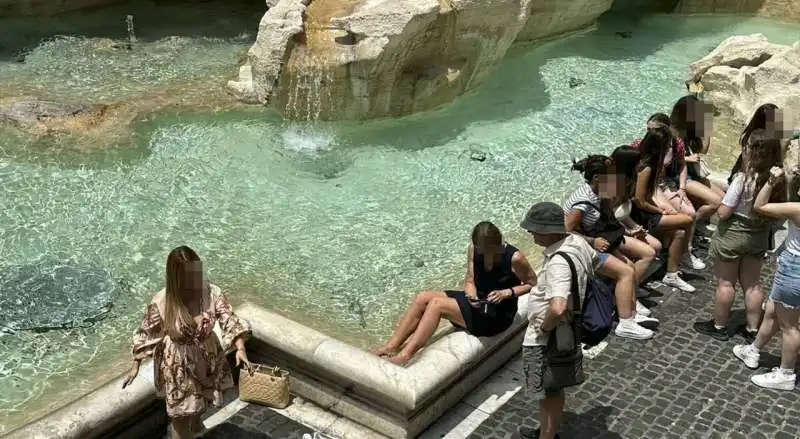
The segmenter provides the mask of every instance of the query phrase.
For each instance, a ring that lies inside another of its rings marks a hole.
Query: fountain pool
[[[410,296],[421,289],[456,287],[463,276],[464,254],[471,225],[486,218],[499,224],[511,241],[534,253],[529,240],[517,230],[518,220],[532,202],[545,199],[560,200],[578,181],[568,169],[570,159],[591,152],[608,151],[640,134],[648,114],[665,110],[682,94],[688,63],[706,54],[728,35],[762,32],[781,44],[800,39],[800,26],[750,18],[653,16],[637,22],[606,16],[595,31],[538,46],[514,48],[480,88],[440,110],[398,120],[337,123],[289,123],[254,109],[179,114],[167,112],[136,122],[134,135],[107,149],[86,148],[58,138],[33,138],[5,126],[0,133],[0,266],[4,271],[62,254],[78,267],[94,267],[126,285],[102,320],[50,332],[6,331],[0,338],[0,433],[74,398],[125,370],[127,343],[152,292],[161,287],[166,253],[184,242],[200,251],[212,279],[228,291],[234,303],[251,300],[357,345],[368,346],[387,336]],[[32,48],[23,64],[7,57],[0,61],[0,82],[46,98],[82,100],[134,99],[150,88],[190,83],[198,95],[221,86],[226,73],[234,74],[236,56],[247,45],[247,38],[149,38],[147,29],[136,29],[142,48],[127,55],[98,53],[91,38],[49,40]],[[715,145],[713,162],[720,166],[730,164],[734,147],[724,136]],[[120,11],[119,34],[124,34],[125,11]],[[475,151],[485,155],[484,162],[470,159]]]

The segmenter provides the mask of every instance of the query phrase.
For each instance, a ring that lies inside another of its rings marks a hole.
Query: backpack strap
[[[570,269],[571,274],[570,301],[573,314],[577,314],[581,312],[581,303],[579,293],[579,286],[576,267],[571,257],[564,252],[556,252],[553,256],[561,256],[567,263]]]

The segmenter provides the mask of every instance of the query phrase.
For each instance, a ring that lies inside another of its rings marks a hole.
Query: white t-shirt
[[[614,213],[616,218],[621,221],[629,218],[632,211],[632,203],[629,199],[622,204],[616,208]]]
[[[595,206],[600,206],[601,201],[598,195],[594,193],[590,185],[585,182],[577,188],[564,203],[562,207],[566,217],[572,210],[578,210],[583,212],[581,227],[585,230],[591,229],[600,218],[601,214],[599,210],[586,204],[575,204],[587,202]]]
[[[747,218],[752,218],[751,212],[755,196],[755,180],[747,179],[744,173],[740,172],[735,176],[728,189],[722,201],[725,206],[736,209],[734,214]]]
[[[547,345],[547,334],[541,331],[541,324],[549,307],[551,299],[558,298],[567,299],[570,294],[572,276],[569,265],[561,256],[553,257],[556,252],[563,252],[570,256],[576,269],[579,292],[582,300],[585,291],[588,277],[594,275],[595,266],[598,261],[598,253],[587,243],[585,239],[572,233],[563,240],[544,249],[544,268],[539,272],[537,284],[528,295],[528,325],[523,342],[523,346]]]
[[[798,256],[800,256],[800,229],[794,222],[790,220],[789,223],[788,235],[785,242],[786,248],[789,251]]]

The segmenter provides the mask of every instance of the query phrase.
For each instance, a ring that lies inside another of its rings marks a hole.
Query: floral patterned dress
[[[149,356],[153,357],[156,389],[158,396],[165,399],[169,417],[181,417],[201,414],[205,410],[207,401],[217,406],[222,405],[222,391],[232,387],[233,383],[230,368],[225,354],[236,348],[232,345],[237,338],[250,336],[249,324],[235,315],[228,301],[218,286],[210,284],[203,293],[201,321],[194,326],[179,328],[182,336],[179,340],[174,340],[164,333],[162,317],[165,309],[165,290],[159,291],[147,307],[145,317],[133,337],[132,351],[134,359],[141,360]],[[214,334],[213,329],[217,322],[221,328],[222,341]]]

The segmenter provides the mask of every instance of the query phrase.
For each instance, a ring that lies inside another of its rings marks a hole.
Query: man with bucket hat
[[[526,385],[526,395],[533,403],[538,400],[540,413],[540,428],[535,430],[520,426],[519,435],[524,439],[551,439],[559,437],[557,433],[565,402],[564,388],[583,381],[582,367],[579,363],[580,377],[568,377],[562,381],[563,375],[551,375],[550,379],[545,378],[552,365],[548,363],[551,349],[548,344],[552,332],[559,322],[563,321],[570,305],[569,299],[573,289],[573,281],[576,281],[578,291],[573,291],[582,297],[586,288],[588,278],[593,275],[599,260],[598,254],[582,237],[566,233],[564,225],[564,213],[559,205],[549,202],[540,202],[531,207],[519,225],[533,236],[536,245],[544,247],[544,267],[540,273],[539,282],[529,295],[528,318],[529,322],[523,343],[522,359]],[[581,361],[580,346],[577,346],[577,362]],[[575,277],[573,280],[573,270],[570,265],[574,267]]]

